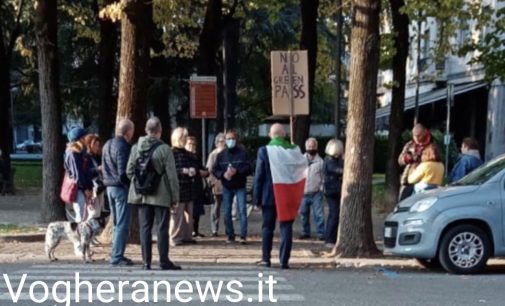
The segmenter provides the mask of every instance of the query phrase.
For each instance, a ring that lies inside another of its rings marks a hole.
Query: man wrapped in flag
[[[269,136],[271,140],[267,146],[263,146],[258,150],[253,195],[254,203],[262,208],[263,223],[262,228],[262,260],[256,263],[267,268],[271,266],[271,254],[276,218],[280,224],[280,256],[281,269],[287,269],[292,246],[292,226],[297,215],[304,191],[305,179],[308,166],[307,160],[302,154],[299,148],[285,140],[286,132],[281,124],[276,123],[271,126]]]

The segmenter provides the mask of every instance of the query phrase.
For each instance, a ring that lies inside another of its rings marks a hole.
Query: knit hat
[[[67,134],[68,140],[72,142],[76,141],[87,134],[86,130],[82,128],[78,127],[73,127]]]

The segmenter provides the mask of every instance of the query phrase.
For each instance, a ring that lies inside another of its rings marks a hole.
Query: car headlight
[[[439,198],[433,197],[429,197],[418,201],[410,208],[410,212],[421,212],[425,211],[431,207],[438,199]]]

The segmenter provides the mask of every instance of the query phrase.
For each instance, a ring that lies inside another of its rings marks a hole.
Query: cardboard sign
[[[195,119],[198,118],[217,118],[217,96],[216,77],[210,76],[192,76],[190,79],[190,117]]]
[[[309,115],[309,91],[308,68],[307,51],[271,51],[271,58],[272,95],[272,103],[273,115],[290,115],[291,94],[293,103],[293,115]]]

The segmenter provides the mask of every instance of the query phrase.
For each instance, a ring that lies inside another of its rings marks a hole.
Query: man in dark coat
[[[131,220],[131,205],[127,202],[128,196],[129,180],[126,174],[126,170],[131,147],[131,143],[134,132],[134,125],[132,121],[128,119],[123,119],[118,124],[116,128],[116,136],[105,143],[102,152],[102,160],[103,182],[106,187],[106,192],[110,207],[113,224],[112,236],[111,265],[116,266],[128,266],[133,264],[132,261],[124,256]]]
[[[242,146],[238,144],[238,136],[235,131],[231,130],[225,134],[226,148],[218,154],[212,173],[217,178],[221,180],[223,187],[223,192],[224,220],[226,232],[228,238],[227,243],[233,243],[235,240],[235,236],[231,212],[232,208],[233,198],[236,196],[240,222],[240,243],[245,244],[246,242],[248,224],[247,219],[246,194],[246,180],[251,171],[251,167],[247,155],[246,151]]]
[[[279,256],[281,269],[289,269],[288,264],[292,246],[293,223],[303,194],[304,180],[301,181],[299,196],[298,201],[288,203],[284,203],[291,207],[287,209],[295,212],[288,217],[284,217],[290,214],[282,211],[282,205],[276,203],[274,191],[274,182],[272,176],[270,161],[267,146],[263,146],[258,151],[253,192],[253,199],[256,206],[261,207],[263,220],[262,229],[262,259],[256,265],[267,267],[271,267],[271,255],[276,219],[280,219],[280,249]],[[271,139],[269,146],[274,146],[285,149],[295,149],[294,153],[299,160],[303,161],[302,168],[306,169],[307,160],[301,153],[298,147],[292,145],[284,139],[286,134],[282,125],[278,123],[274,123],[271,128],[269,135]],[[287,166],[281,163],[282,164],[276,166],[283,168]]]

